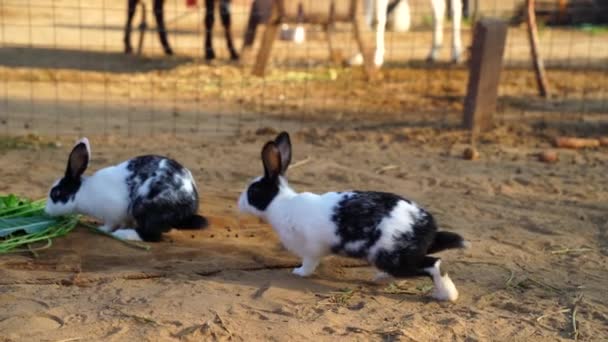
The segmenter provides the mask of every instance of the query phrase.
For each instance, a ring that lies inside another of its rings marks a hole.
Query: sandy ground
[[[470,138],[458,129],[467,79],[466,65],[427,65],[423,61],[431,41],[428,30],[387,36],[388,62],[378,83],[363,82],[361,70],[329,65],[323,36],[311,30],[309,43],[299,46],[277,41],[271,70],[265,79],[250,77],[248,69],[227,62],[221,38],[215,43],[220,60],[210,64],[202,62],[201,15],[187,11],[180,1],[168,1],[170,38],[178,56],[167,58],[160,56],[155,34],[146,34],[144,57],[123,56],[121,40],[125,1],[75,0],[25,2],[8,0],[0,2],[0,145],[1,193],[13,192],[34,198],[43,197],[51,182],[63,171],[71,143],[81,134],[90,136],[93,146],[92,170],[143,153],[162,153],[176,158],[191,169],[202,190],[201,212],[211,217],[211,228],[199,232],[173,232],[146,252],[80,228],[35,256],[30,253],[0,256],[0,341],[263,340],[471,340],[608,340],[607,265],[608,156],[606,147],[585,151],[560,151],[557,164],[538,163],[536,153],[551,148],[551,139],[558,134],[606,136],[608,34],[544,28],[541,34],[554,98],[536,99],[523,29],[510,29],[506,61],[523,67],[503,70],[496,123],[504,125],[476,139],[482,159],[468,162],[460,157]],[[289,129],[295,141],[295,161],[310,160],[289,172],[292,186],[301,191],[360,189],[390,190],[420,202],[435,214],[443,228],[459,232],[474,242],[472,250],[443,252],[444,264],[462,295],[456,304],[438,303],[428,298],[429,279],[411,279],[385,284],[372,284],[373,270],[352,259],[328,258],[311,279],[299,279],[289,273],[298,261],[282,249],[269,226],[235,212],[235,198],[251,177],[260,174],[259,149],[273,131],[257,128]],[[235,3],[235,29],[239,38],[245,12],[240,2]],[[354,51],[347,29],[340,40],[345,57]],[[3,136],[34,134],[17,140]],[[465,43],[471,32],[465,28]]]
[[[387,34],[387,63],[381,72],[382,79],[374,83],[364,82],[360,68],[347,68],[329,63],[324,35],[317,28],[309,27],[309,41],[301,45],[280,41],[276,43],[267,77],[259,78],[250,76],[250,64],[240,67],[227,61],[218,18],[215,43],[219,59],[210,65],[202,60],[202,11],[187,9],[182,1],[168,1],[166,9],[170,40],[177,54],[170,59],[160,55],[156,34],[152,31],[145,36],[144,56],[139,57],[122,55],[122,31],[125,18],[125,1],[91,0],[40,1],[35,4],[7,0],[0,3],[0,131],[9,134],[33,133],[80,134],[144,135],[161,133],[225,135],[268,125],[267,118],[272,117],[297,129],[314,122],[320,126],[385,124],[420,123],[448,126],[458,123],[466,90],[468,73],[466,65],[426,64],[424,60],[430,47],[431,33],[427,26],[417,26],[413,32]],[[541,117],[548,120],[605,121],[603,114],[608,111],[607,90],[608,33],[600,30],[587,32],[577,29],[542,28],[540,34],[552,95],[550,99],[537,99],[525,29],[513,26],[509,32],[504,62],[509,66],[501,75],[498,121],[517,121]],[[234,3],[234,33],[239,47],[248,9],[244,1]],[[339,27],[336,42],[345,58],[356,51],[349,27]],[[445,45],[441,57],[441,61],[448,61],[450,32],[446,25]],[[466,23],[463,29],[464,47],[471,41],[471,29]],[[419,0],[413,8],[415,18],[426,18]],[[504,11],[495,4],[486,11]],[[368,39],[373,40],[373,32],[367,32]]]
[[[0,132],[7,134],[100,134],[135,136],[158,134],[231,135],[249,129],[278,124],[294,129],[305,127],[357,127],[407,125],[414,126],[452,127],[460,123],[468,72],[460,67],[420,68],[389,67],[383,71],[384,80],[376,83],[366,83],[359,70],[320,67],[273,71],[269,78],[261,79],[245,75],[237,66],[209,66],[190,63],[170,70],[141,72],[132,75],[128,72],[106,73],[67,70],[3,68],[8,81],[0,85],[5,90],[0,105]],[[534,75],[528,70],[515,69],[503,71],[496,123],[543,121],[563,125],[574,122],[574,126],[584,123],[606,122],[608,80],[604,71],[584,71],[554,70],[549,74],[554,97],[548,100],[536,97]],[[136,63],[119,55],[116,69],[138,67]],[[165,61],[150,61],[150,65],[161,68]],[[34,61],[37,54],[22,56]],[[63,57],[43,55],[52,60]],[[19,60],[19,53],[10,57]]]
[[[93,156],[91,171],[136,154],[152,152],[174,156],[191,169],[201,188],[201,212],[211,217],[211,228],[196,232],[173,231],[146,252],[80,228],[34,257],[30,253],[0,256],[0,330],[5,341],[228,340],[334,340],[341,337],[356,340],[468,340],[568,340],[577,335],[579,340],[607,340],[608,308],[606,297],[608,241],[607,232],[607,147],[586,151],[560,150],[557,164],[537,162],[536,152],[550,148],[550,137],[559,132],[550,128],[529,129],[525,126],[500,128],[478,138],[481,160],[465,161],[461,156],[468,139],[464,131],[402,128],[364,131],[310,129],[293,132],[295,161],[310,160],[289,172],[292,186],[301,191],[324,191],[356,188],[394,191],[417,201],[436,214],[441,227],[461,233],[474,244],[471,250],[445,252],[441,256],[462,297],[454,304],[433,302],[427,295],[431,281],[423,278],[376,284],[370,281],[375,271],[355,260],[328,257],[311,279],[300,279],[289,272],[299,262],[281,248],[271,228],[255,219],[236,214],[235,203],[239,190],[262,169],[257,159],[260,147],[274,132],[245,133],[240,138],[192,141],[182,137],[158,136],[144,140],[109,137],[92,137]],[[63,170],[71,139],[28,138],[4,142],[0,191],[40,197]]]

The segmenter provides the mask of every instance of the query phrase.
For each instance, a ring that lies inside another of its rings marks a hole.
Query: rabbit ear
[[[90,147],[89,142],[87,138],[83,138],[77,142],[70,154],[68,162],[65,176],[72,179],[79,179],[86,169],[90,158]]]
[[[281,157],[280,152],[278,148],[274,142],[270,141],[265,144],[262,150],[261,154],[264,167],[265,178],[272,179],[276,179],[281,172]]]
[[[291,151],[292,149],[289,134],[283,130],[275,139],[275,143],[279,150],[281,159],[281,174],[285,174],[285,173],[288,168],[291,161]]]

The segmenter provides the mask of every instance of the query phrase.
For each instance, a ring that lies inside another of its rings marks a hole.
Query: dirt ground
[[[0,329],[3,341],[242,340],[407,340],[411,341],[450,340],[607,340],[608,306],[606,299],[608,240],[608,204],[607,147],[584,151],[558,150],[560,160],[554,164],[539,163],[535,153],[552,147],[549,138],[559,132],[552,129],[508,125],[477,138],[481,158],[473,162],[461,159],[469,137],[462,131],[419,128],[398,128],[364,131],[307,129],[293,132],[295,163],[308,160],[290,171],[291,185],[301,192],[355,189],[389,190],[416,200],[435,214],[442,228],[458,232],[473,242],[473,249],[441,253],[444,264],[462,295],[456,303],[439,303],[427,297],[431,282],[423,278],[376,284],[370,281],[375,271],[356,260],[328,257],[312,278],[300,279],[290,272],[299,262],[282,249],[271,228],[253,218],[236,214],[235,198],[251,177],[260,174],[259,147],[276,132],[270,129],[246,133],[240,137],[193,141],[183,137],[159,136],[152,138],[92,137],[92,171],[136,154],[152,152],[175,157],[192,170],[201,190],[201,212],[211,217],[211,227],[200,232],[172,231],[163,242],[151,244],[151,251],[139,250],[80,227],[34,257],[29,253],[0,256]],[[30,137],[2,143],[2,180],[0,191],[42,197],[52,180],[63,171],[71,140]]]
[[[182,1],[167,1],[166,8],[169,37],[177,55],[170,58],[161,55],[156,34],[152,31],[146,34],[143,56],[125,56],[122,52],[122,33],[125,17],[125,1],[95,0],[45,1],[32,4],[19,1],[5,1],[0,4],[0,76],[0,130],[7,134],[78,134],[145,135],[158,133],[224,135],[269,125],[268,117],[294,130],[315,124],[326,128],[334,126],[399,125],[405,122],[415,125],[453,126],[459,122],[468,79],[466,64],[448,66],[450,30],[446,25],[445,44],[438,64],[430,65],[424,62],[430,46],[431,34],[428,25],[416,26],[412,32],[400,33],[389,32],[386,38],[387,62],[381,71],[381,81],[369,83],[364,81],[361,70],[329,63],[326,42],[319,28],[308,27],[308,41],[300,45],[282,41],[276,42],[267,78],[251,77],[251,60],[243,66],[228,62],[218,18],[215,32],[215,44],[218,60],[210,64],[202,60],[203,43],[202,10],[187,9]],[[540,37],[552,94],[550,99],[538,98],[530,62],[526,31],[521,27],[510,27],[505,55],[506,68],[501,75],[498,121],[521,121],[541,117],[550,121],[604,121],[608,106],[607,95],[608,35],[606,31],[541,27]],[[233,3],[234,34],[239,47],[248,12],[246,0]],[[339,26],[336,43],[345,58],[356,52],[350,28]],[[424,1],[415,1],[412,16],[419,19],[426,15],[422,10]],[[471,39],[471,24],[465,23],[463,30],[463,44],[469,46]],[[366,38],[373,41],[373,33],[369,31]]]
[[[608,261],[608,147],[579,151],[561,150],[556,164],[539,163],[537,153],[551,148],[555,135],[606,136],[608,33],[542,28],[541,36],[553,98],[537,99],[524,30],[511,27],[505,59],[509,67],[502,72],[496,129],[475,139],[481,160],[463,161],[462,154],[471,139],[458,128],[467,79],[466,65],[424,64],[431,38],[429,30],[387,35],[387,62],[379,82],[365,83],[360,69],[329,64],[323,35],[310,29],[308,43],[300,46],[278,41],[267,78],[251,77],[249,69],[227,62],[220,29],[216,29],[218,62],[202,62],[202,14],[184,9],[183,1],[167,1],[170,39],[178,56],[161,57],[155,34],[146,34],[144,57],[124,56],[120,50],[125,1],[75,0],[24,2],[13,0],[0,2],[0,193],[15,193],[34,198],[43,197],[52,181],[63,172],[71,144],[78,136],[88,135],[94,148],[91,171],[145,152],[172,156],[191,169],[201,189],[201,212],[211,219],[211,227],[200,232],[173,231],[145,252],[80,227],[44,251],[0,256],[0,341],[336,340],[475,341],[498,340],[608,340]],[[375,271],[355,259],[328,258],[311,279],[299,279],[290,273],[299,262],[283,249],[269,225],[236,213],[236,198],[250,178],[260,174],[259,149],[279,129],[289,129],[294,141],[294,163],[305,161],[290,171],[291,185],[301,192],[355,189],[392,191],[413,199],[434,213],[442,228],[458,232],[473,242],[472,250],[443,252],[443,263],[462,295],[456,304],[434,302],[427,295],[431,281],[423,278],[376,284],[370,281]],[[246,11],[244,1],[235,1],[235,29],[239,46]],[[344,31],[338,40],[346,57],[355,51],[349,31]],[[465,47],[470,41],[470,28],[465,24]]]

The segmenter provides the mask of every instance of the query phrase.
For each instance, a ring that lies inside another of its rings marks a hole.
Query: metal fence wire
[[[608,110],[608,0],[537,0],[541,52],[545,60],[553,97],[546,99],[537,96],[525,26],[524,5],[520,0],[466,0],[462,30],[465,63],[450,64],[450,21],[444,25],[444,46],[434,64],[426,61],[432,38],[431,0],[409,0],[411,26],[408,32],[393,31],[399,25],[391,20],[385,37],[386,51],[381,80],[367,82],[360,67],[351,67],[344,62],[358,50],[349,25],[336,24],[336,42],[342,59],[329,58],[323,27],[304,24],[305,40],[299,43],[289,39],[279,40],[275,43],[266,77],[251,75],[252,62],[239,63],[232,60],[226,45],[221,16],[217,10],[213,32],[214,61],[207,61],[205,44],[205,0],[165,0],[163,10],[168,41],[174,55],[167,56],[158,38],[153,10],[155,0],[141,0],[133,19],[132,54],[126,54],[123,38],[129,0],[0,0],[0,132],[10,135],[29,133],[48,134],[71,134],[146,135],[160,133],[226,135],[267,126],[295,129],[303,127],[354,127],[371,124],[425,124],[441,127],[457,125],[460,121],[468,74],[466,60],[475,18],[500,16],[510,23],[500,88],[498,122],[541,120],[605,121]],[[236,49],[241,49],[252,0],[232,0],[231,5],[231,28]],[[365,39],[374,45],[374,30],[366,27]],[[256,53],[263,30],[259,30],[252,50]],[[294,30],[292,24],[280,34],[287,39]],[[144,7],[147,14],[145,27],[140,25]],[[326,1],[302,1],[324,5]]]

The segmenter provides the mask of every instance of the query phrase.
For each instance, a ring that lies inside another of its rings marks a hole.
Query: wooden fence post
[[[489,18],[480,20],[475,25],[468,86],[464,104],[463,126],[475,132],[489,130],[492,126],[492,116],[496,109],[496,105],[500,75],[505,47],[507,31],[507,23],[502,20]]]
[[[284,0],[274,0],[272,4],[270,17],[265,29],[261,44],[255,62],[253,69],[253,75],[262,77],[265,73],[273,45],[277,37],[279,26],[282,23],[284,14]]]
[[[539,43],[536,19],[535,4],[535,0],[527,0],[527,25],[530,48],[532,58],[540,97],[541,96],[547,98],[549,97],[549,88],[546,76],[543,59],[540,54]]]

